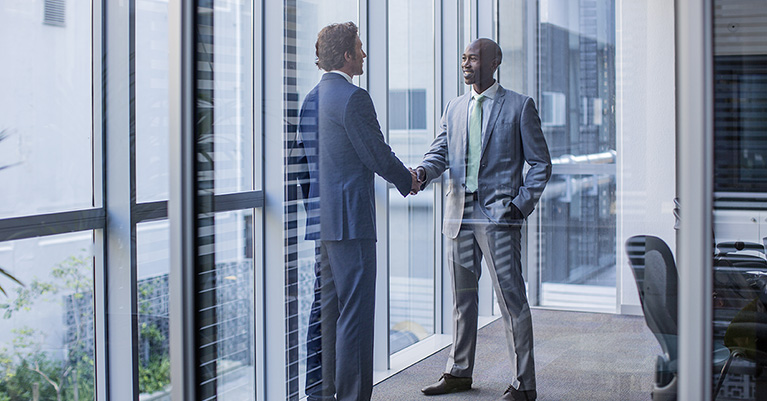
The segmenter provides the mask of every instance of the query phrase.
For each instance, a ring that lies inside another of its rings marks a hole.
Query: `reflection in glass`
[[[195,22],[195,87],[197,202],[197,259],[195,265],[197,344],[197,397],[201,399],[248,400],[255,398],[255,328],[254,315],[253,210],[246,209],[215,213],[219,194],[248,191],[253,188],[253,111],[251,106],[253,66],[251,49],[253,45],[252,2],[248,0],[212,0],[199,2]]]
[[[396,155],[408,166],[417,166],[434,137],[434,78],[435,64],[433,18],[433,1],[394,0],[389,2],[389,120],[389,143]],[[390,353],[394,353],[425,338],[434,333],[434,187],[430,186],[415,197],[403,198],[396,189],[391,189],[389,194],[390,260]]]
[[[713,310],[713,342],[715,346],[713,360],[713,400],[761,400],[767,397],[767,287],[767,256],[765,249],[767,234],[767,216],[764,193],[767,189],[767,143],[764,136],[767,126],[767,41],[762,31],[750,27],[764,26],[767,19],[763,3],[743,0],[715,0],[713,10],[714,163],[714,188],[716,200],[714,206]]]
[[[93,233],[89,231],[69,234],[0,243],[0,267],[12,274],[23,283],[23,287],[0,276],[0,283],[9,296],[0,295],[0,361],[3,374],[0,378],[0,399],[21,400],[95,400],[94,309],[93,305],[94,253]]]
[[[65,13],[42,14],[43,0],[6,2],[0,3],[0,48],[4,57],[0,70],[0,148],[0,218],[94,207],[93,172],[92,32],[91,2],[68,2]]]
[[[199,278],[209,294],[215,294],[215,300],[210,306],[214,307],[215,320],[209,321],[210,325],[204,328],[206,332],[213,331],[212,336],[203,336],[201,348],[206,349],[210,352],[210,366],[200,366],[210,373],[216,384],[215,394],[216,399],[237,401],[255,399],[255,327],[254,272],[253,249],[251,245],[253,240],[253,213],[251,209],[231,212],[216,213],[213,218],[215,229],[215,242],[204,246],[216,268],[201,272]],[[204,389],[207,383],[202,382],[199,386]]]

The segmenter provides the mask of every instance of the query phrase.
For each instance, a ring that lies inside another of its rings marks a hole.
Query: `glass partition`
[[[740,0],[714,0],[713,14],[714,162],[714,198],[713,321],[713,400],[760,400],[767,397],[767,349],[764,345],[767,337],[767,258],[764,253],[767,242],[767,152],[765,137],[767,130],[767,42],[763,28],[767,22],[767,13],[760,2]]]

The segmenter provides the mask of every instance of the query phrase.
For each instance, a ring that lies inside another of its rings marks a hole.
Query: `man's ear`
[[[344,57],[346,61],[350,61],[354,59],[353,58],[351,54],[348,51],[344,53]]]

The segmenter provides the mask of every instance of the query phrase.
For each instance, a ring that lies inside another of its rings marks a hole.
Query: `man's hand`
[[[417,194],[422,188],[426,181],[426,173],[423,167],[420,166],[415,169],[409,168],[412,178],[412,183],[411,190],[410,194],[413,195]]]
[[[423,183],[418,180],[418,176],[416,170],[409,168],[409,170],[411,174],[411,188],[410,195],[414,195],[418,193],[420,190],[422,184]]]

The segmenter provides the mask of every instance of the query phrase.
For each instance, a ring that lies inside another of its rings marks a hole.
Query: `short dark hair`
[[[345,53],[347,52],[356,58],[356,40],[358,36],[358,27],[352,22],[336,23],[326,26],[319,32],[316,44],[316,63],[318,67],[326,71],[336,70],[342,68],[345,62]]]

